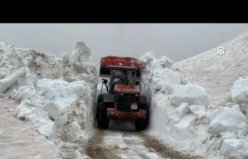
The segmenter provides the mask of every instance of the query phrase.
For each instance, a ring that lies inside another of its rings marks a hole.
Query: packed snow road
[[[86,148],[86,154],[92,158],[97,159],[126,159],[130,158],[137,159],[165,159],[169,158],[174,159],[189,159],[200,158],[195,156],[190,156],[173,150],[160,143],[160,141],[148,135],[144,132],[137,132],[133,129],[131,124],[125,123],[120,123],[112,127],[108,130],[97,130],[95,134],[89,139],[88,144]]]
[[[16,158],[21,159],[45,159],[43,158],[52,159],[56,159],[56,149],[55,145],[51,142],[45,139],[45,137],[39,134],[35,129],[32,124],[19,120],[13,116],[13,112],[17,105],[17,104],[4,97],[0,97],[0,153],[0,159],[12,159]]]

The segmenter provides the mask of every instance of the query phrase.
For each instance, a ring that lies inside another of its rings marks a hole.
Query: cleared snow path
[[[130,124],[119,123],[118,127],[122,128],[112,128],[109,130],[97,130],[96,132],[88,142],[86,149],[86,154],[92,158],[97,159],[130,159],[128,158],[137,159],[194,159],[199,157],[186,155],[176,151],[174,151],[161,143],[160,141],[148,135],[144,132],[139,132],[133,131],[132,126],[130,130]]]
[[[89,140],[86,152],[91,158],[98,159],[129,159],[130,157],[134,159],[151,159],[149,158],[158,159],[165,159],[161,155],[151,148],[149,149],[144,145],[144,141],[142,137],[136,133],[134,132],[129,132],[111,131],[105,130],[107,131],[98,130],[94,136]]]

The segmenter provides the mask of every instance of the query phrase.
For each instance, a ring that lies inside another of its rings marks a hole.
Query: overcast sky
[[[165,24],[117,24],[111,23],[109,24],[0,24],[0,40],[17,47],[32,48],[42,51],[49,52],[56,54],[71,53],[75,45],[76,41],[83,41],[90,47],[92,54],[92,58],[94,62],[98,61],[100,56],[109,55],[116,55],[140,57],[144,52],[152,51],[158,57],[165,55],[175,61],[177,61],[196,55],[212,48],[244,32],[248,31],[248,24],[179,24]]]

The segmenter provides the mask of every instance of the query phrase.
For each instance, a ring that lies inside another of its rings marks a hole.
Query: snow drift
[[[96,67],[89,62],[90,54],[89,48],[83,42],[78,42],[74,50],[71,55],[66,54],[61,57],[56,57],[49,54],[36,51],[32,49],[22,49],[9,46],[4,43],[0,43],[0,93],[5,93],[12,99],[21,104],[16,108],[15,113],[18,118],[31,121],[40,133],[45,136],[57,146],[58,151],[57,158],[79,158],[84,156],[83,149],[79,144],[83,145],[91,135],[93,130],[93,98],[95,94],[96,86]],[[71,152],[75,155],[70,155]]]

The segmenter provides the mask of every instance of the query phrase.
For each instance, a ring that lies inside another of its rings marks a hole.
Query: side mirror
[[[102,82],[105,84],[109,83],[108,82],[108,80],[106,79],[102,79]]]

